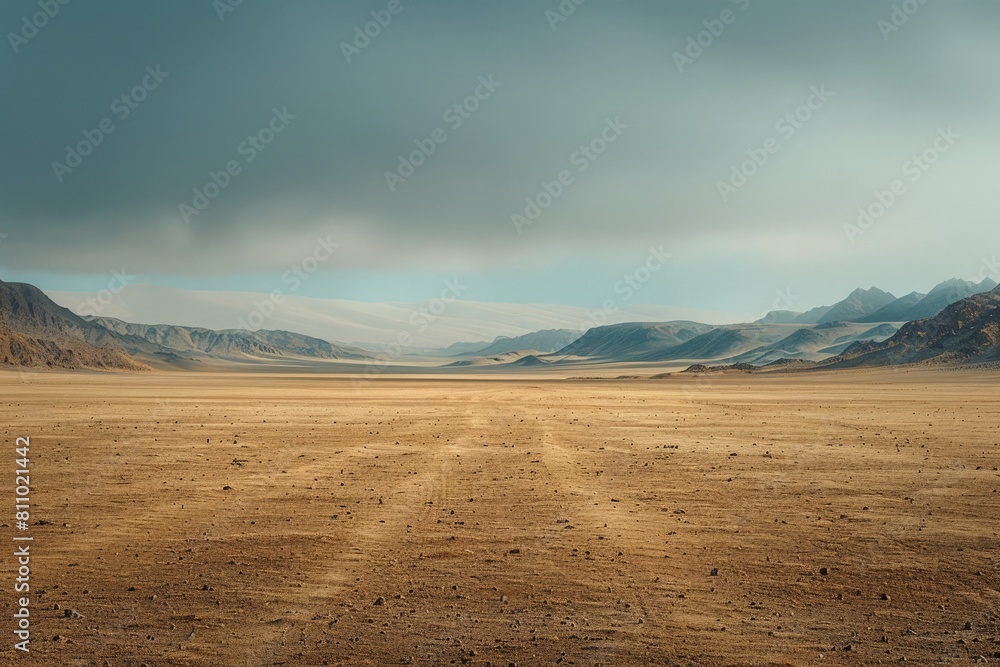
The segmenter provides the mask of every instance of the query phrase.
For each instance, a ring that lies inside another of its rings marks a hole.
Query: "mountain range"
[[[625,322],[592,327],[584,332],[571,328],[544,329],[516,336],[498,335],[490,342],[456,343],[440,349],[402,348],[392,358],[403,366],[415,359],[451,368],[566,366],[611,363],[706,362],[754,367],[835,368],[921,362],[975,363],[998,360],[997,312],[1000,307],[1000,288],[989,278],[979,283],[950,279],[925,294],[911,293],[899,298],[876,288],[857,289],[840,302],[803,313],[774,311],[754,323],[717,325],[681,320],[662,322]],[[10,367],[115,369],[135,371],[156,368],[199,368],[207,362],[276,363],[358,363],[384,357],[385,347],[372,344],[371,349],[284,330],[215,329],[169,324],[140,324],[113,317],[83,317],[59,305],[32,285],[0,282],[0,365]]]
[[[827,361],[825,366],[829,368],[894,365],[933,361],[938,363],[955,362],[963,363],[1000,361],[1000,286],[989,292],[969,296],[947,306],[933,317],[907,323],[893,336],[882,342],[866,342],[853,344],[841,354]]]
[[[485,347],[499,336],[512,338],[551,328],[581,331],[594,325],[642,321],[694,320],[714,324],[746,320],[748,313],[731,313],[651,304],[621,303],[616,311],[595,313],[587,307],[552,304],[514,304],[468,300],[467,286],[454,281],[454,290],[445,298],[411,303],[385,302],[378,303],[303,296],[292,292],[282,294],[196,290],[140,284],[129,285],[113,293],[46,292],[53,301],[82,315],[91,314],[139,323],[161,323],[214,330],[261,328],[291,331],[321,339],[343,341],[373,350],[394,350],[403,335],[406,348],[421,352],[437,350],[454,344],[475,341],[467,350]]]
[[[216,358],[235,359],[247,357],[292,356],[310,359],[346,359],[355,360],[372,358],[370,353],[355,346],[331,343],[325,340],[285,331],[259,330],[227,330],[215,331],[201,328],[166,325],[149,325],[128,323],[114,318],[95,317],[86,319],[110,331],[132,339],[137,338],[178,353],[201,354]]]
[[[950,304],[967,297],[986,292],[996,288],[998,283],[987,277],[979,283],[958,279],[948,280],[936,286],[928,294],[912,293],[898,298],[891,294],[875,288],[855,290],[845,299],[831,306],[821,306],[802,313],[790,311],[771,311],[759,323],[785,323],[820,324],[838,321],[875,323],[884,322],[906,322],[935,316]]]
[[[0,282],[0,364],[27,367],[145,369],[151,367],[187,367],[190,362],[209,360],[233,361],[254,359],[287,358],[320,360],[343,359],[371,359],[371,354],[358,348],[285,331],[211,330],[180,326],[131,324],[114,318],[82,317],[55,303],[33,285]]]

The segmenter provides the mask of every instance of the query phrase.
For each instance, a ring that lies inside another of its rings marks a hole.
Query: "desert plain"
[[[0,423],[8,449],[9,490],[14,488],[15,437],[31,437],[31,654],[13,650],[14,559],[3,558],[5,637],[0,664],[75,665],[695,665],[699,666],[1000,664],[1000,576],[997,571],[1000,523],[1000,372],[915,369],[755,375],[673,376],[662,379],[576,379],[553,377],[380,377],[287,373],[0,373]],[[2,524],[8,542],[15,534],[12,501]]]

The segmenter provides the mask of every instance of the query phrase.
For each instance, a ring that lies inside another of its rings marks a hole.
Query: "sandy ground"
[[[31,436],[32,527],[32,651],[27,657],[12,650],[14,559],[2,558],[4,637],[0,664],[119,665],[754,665],[999,664],[1000,394],[998,373],[886,372],[623,381],[392,379],[362,382],[322,375],[141,374],[22,374],[0,372],[0,422],[10,459],[8,488],[13,490],[14,437]],[[11,515],[2,525],[8,540],[16,533]]]

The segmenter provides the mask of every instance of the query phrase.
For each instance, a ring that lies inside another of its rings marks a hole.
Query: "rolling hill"
[[[575,342],[555,352],[555,356],[587,357],[593,359],[643,359],[690,340],[713,329],[711,325],[685,321],[660,323],[627,323],[596,327],[589,330]]]
[[[291,356],[316,359],[368,359],[372,356],[358,347],[331,343],[321,339],[285,331],[214,330],[168,325],[149,325],[128,323],[115,318],[93,318],[89,320],[117,334],[139,338],[179,353],[201,353],[212,357],[229,358],[272,356]]]
[[[490,344],[474,351],[466,351],[461,354],[473,354],[477,356],[489,356],[525,350],[529,350],[544,354],[557,352],[576,341],[583,335],[579,330],[565,329],[547,329],[515,337],[499,337]]]
[[[779,359],[819,361],[842,351],[855,342],[863,340],[881,340],[895,332],[895,328],[888,324],[873,328],[861,324],[838,321],[819,325],[811,328],[801,328],[776,342],[755,348],[747,352],[724,361],[732,363],[751,363],[757,365],[768,364]]]

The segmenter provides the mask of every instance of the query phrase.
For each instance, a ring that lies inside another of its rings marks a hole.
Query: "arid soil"
[[[699,665],[862,665],[999,663],[1000,372],[876,371],[797,375],[690,377],[627,381],[378,378],[366,381],[324,375],[0,373],[0,423],[7,446],[8,490],[14,491],[14,437],[30,436],[32,495],[31,654],[13,651],[14,559],[2,558],[4,637],[0,664],[71,665]],[[2,526],[9,544],[15,531],[11,499]]]

